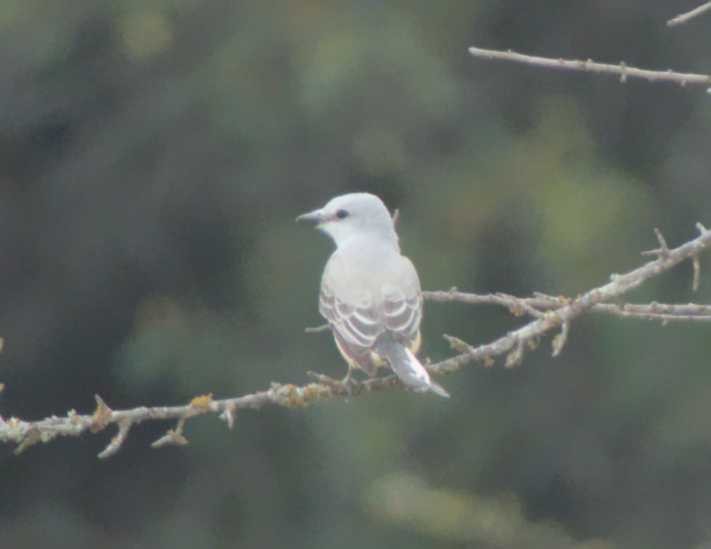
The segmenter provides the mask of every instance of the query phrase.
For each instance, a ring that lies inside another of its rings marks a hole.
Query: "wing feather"
[[[422,316],[422,298],[419,293],[414,296],[408,297],[399,291],[395,291],[386,296],[383,308],[386,328],[402,341],[409,342],[417,336]]]
[[[321,289],[319,300],[319,310],[331,327],[347,345],[356,347],[364,351],[369,350],[373,347],[378,336],[384,331],[385,327],[379,317],[377,308],[357,307],[347,304],[335,297],[325,284]]]

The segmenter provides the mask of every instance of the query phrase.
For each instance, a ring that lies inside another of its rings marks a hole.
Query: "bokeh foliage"
[[[425,288],[575,294],[639,263],[638,251],[655,246],[651,229],[659,225],[672,243],[691,236],[695,220],[709,222],[709,98],[700,91],[486,63],[466,55],[468,44],[703,72],[711,18],[671,31],[662,24],[678,8],[661,1],[284,2],[181,0],[67,1],[1,0],[0,8],[0,277],[2,353],[0,414],[36,417],[92,406],[95,391],[116,407],[184,402],[200,392],[226,396],[265,388],[271,380],[303,382],[308,368],[339,375],[344,369],[328,336],[303,334],[304,326],[319,324],[315,299],[320,271],[331,246],[324,238],[292,223],[295,216],[351,189],[375,192],[401,211],[401,244],[417,265]],[[443,380],[453,399],[392,393],[290,413],[279,409],[241,415],[232,433],[212,418],[189,424],[190,447],[157,451],[146,448],[162,427],[142,425],[112,462],[95,461],[105,438],[95,437],[37,448],[18,459],[5,448],[0,479],[2,548],[283,547],[702,547],[710,542],[711,373],[707,366],[708,328],[592,318],[575,323],[563,356],[551,360],[547,341],[516,370],[472,368]],[[424,324],[426,353],[435,360],[449,353],[439,334],[449,332],[475,343],[488,341],[517,323],[503,310],[431,304]],[[690,301],[690,267],[684,266],[631,296],[638,300]],[[710,288],[704,275],[697,301],[708,301]]]

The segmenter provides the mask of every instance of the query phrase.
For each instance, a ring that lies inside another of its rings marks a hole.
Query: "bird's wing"
[[[394,335],[396,340],[408,343],[417,337],[422,316],[423,304],[419,278],[413,265],[407,257],[400,256],[393,270],[393,275],[382,289],[383,301],[382,306],[385,326],[388,331]]]
[[[372,349],[378,337],[385,332],[391,333],[396,340],[408,345],[418,337],[420,323],[422,316],[422,299],[418,275],[410,260],[398,254],[384,257],[379,264],[366,268],[363,261],[355,261],[351,255],[346,255],[336,252],[329,261],[323,274],[319,302],[319,311],[327,320],[332,328],[347,345],[363,349]]]
[[[397,340],[408,342],[417,337],[422,316],[422,299],[421,294],[407,296],[401,289],[393,289],[385,294],[383,304],[384,321],[387,330],[393,334]]]
[[[319,311],[333,329],[348,346],[363,350],[371,349],[374,345],[377,338],[385,329],[379,314],[377,308],[365,306],[359,307],[349,304],[337,297],[327,283],[322,283],[319,298]]]

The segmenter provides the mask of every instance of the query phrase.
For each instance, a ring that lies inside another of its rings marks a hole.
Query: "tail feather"
[[[377,350],[378,354],[386,359],[392,369],[405,386],[414,391],[419,392],[423,392],[430,391],[442,397],[449,398],[449,393],[440,385],[431,379],[430,375],[414,354],[401,343],[388,339],[381,339],[377,344]]]

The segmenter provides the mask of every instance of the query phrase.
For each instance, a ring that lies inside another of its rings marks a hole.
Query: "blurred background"
[[[179,0],[68,1],[0,0],[0,333],[6,341],[0,360],[0,414],[28,419],[93,409],[95,392],[114,407],[184,403],[201,392],[223,397],[264,389],[272,381],[303,383],[310,368],[340,377],[346,370],[328,334],[304,334],[304,327],[320,324],[316,301],[320,271],[332,247],[325,237],[292,222],[296,215],[321,205],[336,194],[356,190],[375,192],[399,212],[402,247],[418,267],[424,288],[574,295],[642,263],[638,252],[656,246],[651,228],[660,227],[672,245],[693,237],[696,220],[711,224],[708,140],[711,100],[704,90],[582,74],[566,74],[472,59],[468,45],[698,72],[707,70],[711,15],[670,30],[664,21],[700,2],[651,0],[362,2]],[[669,325],[596,317],[575,322],[563,355],[552,360],[548,340],[517,369],[472,367],[442,380],[453,398],[392,393],[294,411],[274,409],[240,415],[233,433],[214,417],[192,420],[186,428],[190,446],[152,451],[147,445],[171,425],[150,423],[136,428],[120,453],[105,463],[95,458],[113,433],[56,442],[15,458],[10,447],[0,448],[0,544],[3,549],[56,548],[468,547],[711,548],[711,384],[707,325]],[[494,308],[428,304],[424,321],[425,354],[436,361],[450,354],[440,334],[451,333],[475,344],[489,341],[524,322]],[[690,294],[690,265],[685,264],[627,297],[632,301],[709,302],[711,285],[703,275],[698,295]]]

